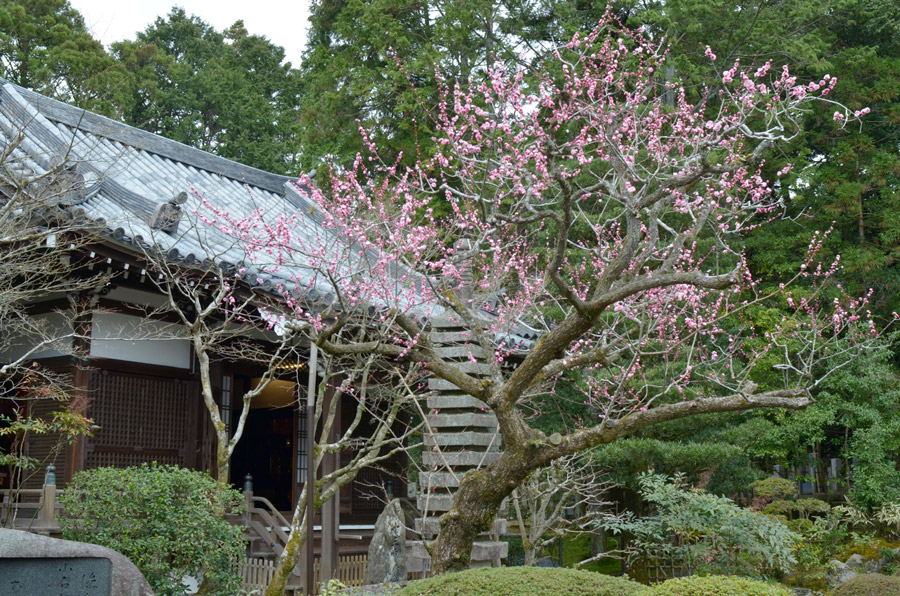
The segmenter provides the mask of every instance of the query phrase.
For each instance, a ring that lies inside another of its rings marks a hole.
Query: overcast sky
[[[125,39],[134,39],[136,32],[144,29],[159,16],[167,15],[174,4],[183,7],[187,13],[195,15],[221,31],[240,19],[244,20],[247,30],[252,34],[263,35],[276,44],[285,48],[287,60],[296,66],[300,63],[300,57],[304,47],[308,23],[309,0],[96,0],[70,0],[71,5],[81,12],[90,31],[105,45]]]

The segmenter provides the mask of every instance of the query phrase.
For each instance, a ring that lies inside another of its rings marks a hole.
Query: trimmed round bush
[[[793,592],[779,585],[766,583],[748,578],[731,576],[715,576],[695,577],[678,578],[669,580],[651,587],[645,596],[793,596]]]
[[[769,477],[762,480],[757,481],[750,485],[757,497],[767,497],[773,500],[793,500],[797,495],[797,486],[795,482],[788,479],[773,477]]]
[[[561,568],[509,567],[474,569],[456,573],[442,575],[412,582],[394,596],[607,596],[645,596],[646,587],[627,579],[581,570]]]
[[[64,538],[107,546],[125,555],[138,567],[159,596],[184,595],[182,580],[187,575],[203,578],[203,594],[230,596],[240,593],[241,579],[237,564],[245,549],[244,528],[228,523],[224,514],[240,512],[244,500],[238,492],[200,472],[171,466],[161,466],[155,464],[123,469],[101,468],[76,473],[60,499],[65,508],[60,524]]]
[[[761,512],[771,515],[780,515],[790,518],[795,515],[805,519],[815,515],[822,515],[829,512],[831,508],[829,504],[819,499],[801,499],[796,501],[777,500],[765,506]]]
[[[877,574],[862,574],[846,582],[837,588],[833,593],[834,596],[900,596],[900,577]]]

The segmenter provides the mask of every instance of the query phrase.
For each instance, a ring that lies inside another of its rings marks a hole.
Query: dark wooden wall
[[[169,378],[104,370],[92,370],[89,375],[88,392],[89,398],[88,415],[99,427],[91,438],[85,440],[85,458],[84,467],[88,469],[106,466],[125,467],[153,461],[190,468],[204,467],[199,452],[200,443],[198,418],[200,408],[199,383],[193,379]]]

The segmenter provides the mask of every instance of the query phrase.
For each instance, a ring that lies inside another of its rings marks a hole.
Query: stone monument
[[[374,534],[368,550],[368,558],[365,577],[365,584],[375,584],[401,582],[407,580],[406,528],[405,514],[398,499],[394,499],[385,508],[376,521]]]
[[[154,596],[151,588],[137,567],[123,555],[111,549],[97,545],[62,540],[11,529],[0,529],[0,593],[4,596]]]

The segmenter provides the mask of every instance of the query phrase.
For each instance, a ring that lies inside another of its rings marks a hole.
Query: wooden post
[[[254,491],[253,488],[253,478],[249,473],[245,475],[243,485],[243,495],[245,499],[245,510],[244,515],[247,527],[249,527],[251,519],[251,513],[253,506],[252,500]]]
[[[321,507],[321,523],[322,529],[320,545],[320,581],[325,582],[338,577],[339,551],[340,501],[339,491]],[[333,472],[340,466],[340,453],[329,453],[323,459],[323,475]],[[328,442],[336,442],[341,433],[341,404],[337,403],[334,420]],[[341,399],[331,387],[326,390],[326,401],[323,405],[323,411],[329,410],[332,406],[332,400]]]
[[[244,477],[242,494],[245,500],[245,510],[243,516],[244,520],[245,532],[250,529],[252,520],[253,498],[253,478],[249,473]],[[249,561],[254,551],[254,546],[252,541],[248,541],[246,547],[246,556]]]
[[[38,533],[48,535],[53,531],[59,529],[55,515],[56,495],[56,470],[55,465],[51,463],[47,467],[43,488],[41,505],[38,515]]]
[[[308,372],[307,409],[307,476],[306,480],[307,486],[306,514],[307,518],[307,527],[306,556],[305,591],[308,596],[313,596],[316,592],[314,561],[314,499],[316,468],[315,459],[315,401],[317,366],[317,345],[312,342],[309,360]]]
[[[335,496],[323,505],[321,509],[322,527],[320,555],[320,570],[321,574],[320,581],[326,582],[331,579],[338,577],[339,552],[339,498]]]

